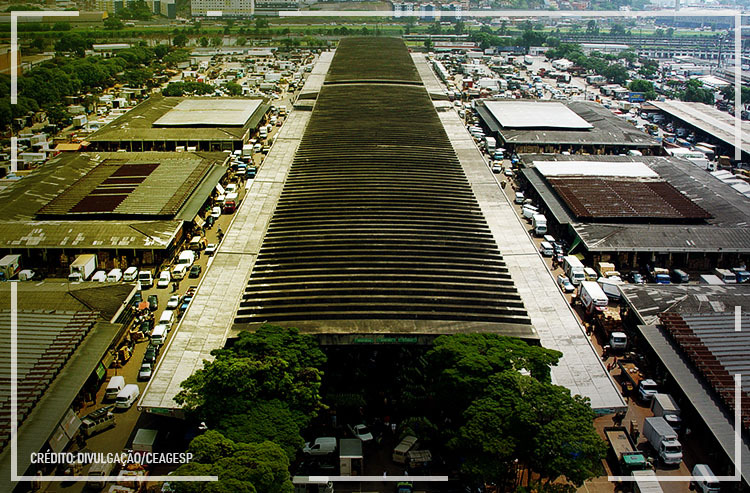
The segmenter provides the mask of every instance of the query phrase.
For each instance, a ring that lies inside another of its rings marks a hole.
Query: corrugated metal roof
[[[701,103],[669,100],[671,101],[649,101],[650,104],[680,120],[701,130],[733,147],[735,146],[735,128],[736,124],[734,115],[721,111],[711,106]],[[746,153],[750,153],[750,125],[745,122],[741,122],[741,150]]]
[[[477,111],[484,122],[492,132],[496,132],[504,143],[517,144],[560,145],[582,145],[615,146],[635,148],[659,148],[660,144],[651,136],[637,129],[629,123],[615,116],[607,109],[597,103],[578,101],[562,103],[593,127],[588,129],[513,129],[503,128],[488,109],[481,103],[477,105]]]

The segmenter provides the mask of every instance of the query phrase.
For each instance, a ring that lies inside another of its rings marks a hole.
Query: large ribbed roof
[[[384,331],[447,332],[461,330],[486,330],[534,338],[528,316],[428,94],[420,84],[353,83],[328,85],[322,88],[265,237],[235,321],[239,324],[263,322],[293,322],[302,328],[355,332]],[[343,42],[333,60],[332,68],[350,58],[349,49],[368,59],[387,58],[391,55],[383,52],[382,39]],[[381,76],[392,82],[390,75],[403,73],[401,67],[391,72],[383,66]],[[388,48],[401,54],[407,54],[401,41],[399,50]]]

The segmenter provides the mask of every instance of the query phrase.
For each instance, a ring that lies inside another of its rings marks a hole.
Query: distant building
[[[144,0],[154,14],[164,16],[168,18],[176,18],[176,0]],[[124,8],[134,4],[136,0],[96,0],[95,5],[97,9],[104,11],[110,14],[116,14]]]
[[[194,17],[205,17],[214,12],[221,12],[221,17],[249,17],[254,15],[255,7],[255,0],[191,0],[191,15]]]
[[[290,11],[299,10],[300,0],[257,0],[255,3],[255,15],[277,15],[279,11]]]

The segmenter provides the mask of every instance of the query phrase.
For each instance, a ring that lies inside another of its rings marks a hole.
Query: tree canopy
[[[290,460],[278,444],[268,441],[257,443],[238,443],[225,437],[217,431],[210,430],[190,442],[189,450],[194,456],[192,462],[180,466],[176,471],[176,475],[197,476],[215,475],[219,477],[218,482],[179,482],[171,483],[172,490],[179,493],[292,493],[293,489],[288,470]]]

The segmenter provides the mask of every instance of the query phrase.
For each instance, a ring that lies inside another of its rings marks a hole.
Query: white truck
[[[494,154],[495,150],[496,150],[497,146],[495,138],[487,136],[484,139],[485,144],[485,148],[488,154]]]
[[[572,255],[568,255],[563,258],[563,267],[566,275],[573,285],[578,285],[581,281],[585,280],[584,266],[576,256]]]
[[[610,278],[600,277],[598,282],[602,290],[607,297],[614,300],[620,300],[622,296],[619,286],[624,283],[615,279]]]
[[[663,417],[675,431],[679,432],[681,428],[681,412],[679,407],[670,394],[658,393],[654,395],[651,405],[651,409],[655,417]]]
[[[241,155],[242,158],[250,158],[253,154],[253,144],[244,144],[243,147]]]
[[[587,314],[591,314],[595,311],[600,312],[605,310],[608,305],[608,299],[605,293],[597,283],[592,281],[580,281],[578,291],[579,289],[578,296]]]
[[[139,428],[137,432],[135,437],[134,437],[131,449],[135,452],[149,453],[154,451],[154,445],[156,442],[158,434],[158,430],[142,428]]]
[[[70,266],[70,273],[67,279],[71,282],[85,281],[91,276],[96,269],[97,265],[97,256],[94,254],[83,254],[78,256]]]
[[[535,214],[532,218],[532,225],[534,229],[534,233],[538,236],[543,236],[547,234],[547,221],[546,217],[542,214]]]
[[[644,424],[643,434],[649,443],[655,450],[659,458],[664,464],[671,465],[679,465],[682,461],[682,449],[676,432],[663,417],[650,417],[645,419]]]
[[[0,276],[5,280],[9,280],[13,277],[19,272],[21,265],[21,256],[18,254],[11,254],[3,257],[0,261]]]

